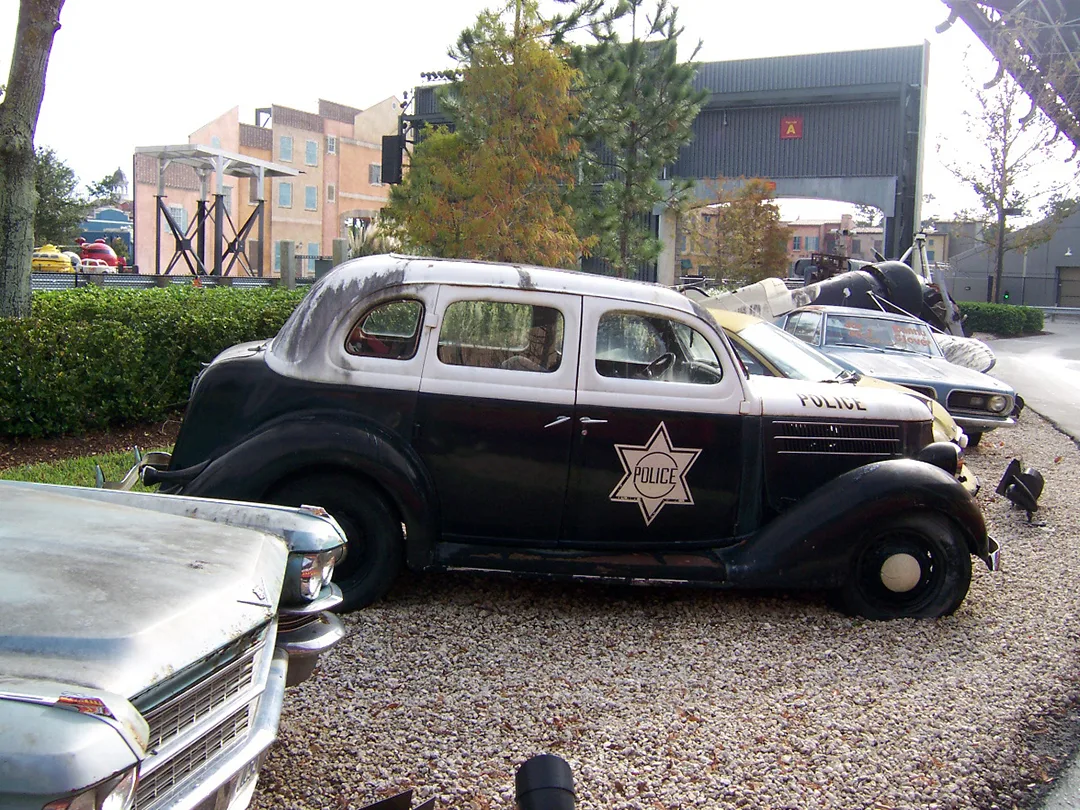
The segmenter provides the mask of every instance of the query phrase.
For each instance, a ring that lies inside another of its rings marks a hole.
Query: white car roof
[[[374,276],[393,270],[394,279],[385,286],[417,284],[446,284],[524,289],[626,299],[656,304],[686,312],[694,311],[687,298],[678,292],[657,284],[576,271],[519,264],[387,254],[351,260],[338,266],[320,283],[330,287],[345,288],[363,285]]]

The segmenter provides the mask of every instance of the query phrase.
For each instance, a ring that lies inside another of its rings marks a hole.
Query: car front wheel
[[[875,620],[909,617],[916,618],[934,618],[951,614],[960,606],[969,589],[971,577],[971,557],[964,538],[948,519],[938,515],[915,515],[895,520],[876,530],[863,541],[854,558],[848,580],[840,595],[847,612]]]
[[[373,488],[349,476],[320,473],[295,477],[276,486],[264,500],[287,506],[315,505],[322,507],[337,520],[347,538],[346,555],[335,570],[333,580],[342,590],[343,602],[338,610],[349,611],[364,607],[384,596],[402,570],[404,553],[401,523],[383,496]]]

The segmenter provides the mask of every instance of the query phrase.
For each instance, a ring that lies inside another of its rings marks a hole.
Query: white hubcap
[[[881,568],[880,574],[882,583],[891,591],[898,593],[908,592],[917,586],[922,576],[921,566],[916,558],[909,554],[901,553],[892,555],[885,560]]]

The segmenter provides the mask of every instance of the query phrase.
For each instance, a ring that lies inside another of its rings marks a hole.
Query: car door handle
[[[563,415],[555,418],[556,419],[543,427],[548,428],[562,424],[570,420],[571,417]]]
[[[596,419],[589,417],[581,417],[579,421],[583,424],[605,424],[609,421],[605,419]]]

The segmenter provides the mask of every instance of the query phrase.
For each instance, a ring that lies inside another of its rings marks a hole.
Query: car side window
[[[422,302],[412,299],[400,299],[379,304],[363,314],[349,333],[346,342],[346,351],[350,354],[366,357],[376,357],[403,360],[412,358],[417,350],[423,313]]]
[[[749,374],[761,376],[773,376],[769,370],[741,344],[733,340],[732,343],[740,360]]]
[[[595,356],[595,367],[598,374],[605,377],[629,379],[652,379],[673,382],[712,384],[722,380],[721,365],[714,350],[703,335],[686,324],[656,315],[612,310],[601,315],[597,329]]]
[[[821,328],[821,318],[819,314],[811,312],[801,312],[794,315],[788,319],[785,329],[796,337],[815,346],[820,342]]]
[[[561,365],[564,336],[564,320],[562,314],[554,308],[518,303],[474,300],[452,302],[444,313],[437,351],[438,359],[445,364],[544,373],[551,373]]]

